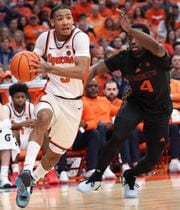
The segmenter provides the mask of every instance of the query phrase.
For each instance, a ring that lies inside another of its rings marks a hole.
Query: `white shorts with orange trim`
[[[35,110],[34,111],[36,116],[39,111],[46,108],[51,110],[53,112],[53,116],[49,127],[50,129],[49,135],[50,137],[50,142],[49,146],[52,151],[59,154],[63,154],[67,149],[71,148],[72,145],[77,134],[81,118],[83,105],[82,104],[82,100],[72,100],[64,99],[54,96],[48,94],[43,96],[42,97],[39,103],[35,106]]]

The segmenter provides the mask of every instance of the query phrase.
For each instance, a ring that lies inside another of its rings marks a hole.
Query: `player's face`
[[[74,22],[73,19],[71,11],[68,9],[60,9],[55,12],[53,19],[51,19],[51,23],[53,27],[54,27],[56,31],[56,35],[59,41],[62,41],[67,39],[71,34]]]
[[[131,49],[134,56],[135,57],[140,57],[144,54],[145,50],[141,45],[140,43],[136,41],[136,39],[130,36],[128,36],[128,40],[130,48]],[[137,30],[141,30],[142,31],[141,29],[137,28]]]
[[[112,82],[114,83],[107,83],[105,88],[104,91],[104,95],[111,101],[112,101],[117,97],[118,93],[118,89],[116,83]]]
[[[26,99],[26,94],[22,92],[19,92],[15,94],[14,95],[12,99],[15,107],[19,107],[20,108],[24,107],[24,106]]]

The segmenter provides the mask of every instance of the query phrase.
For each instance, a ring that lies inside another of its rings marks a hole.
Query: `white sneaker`
[[[124,163],[126,164],[122,164],[122,175],[126,170],[130,169],[130,167],[128,163]]]
[[[9,181],[8,177],[1,177],[1,186],[4,188],[11,188],[12,187],[12,183]]]
[[[77,190],[84,193],[89,193],[93,191],[95,191],[99,189],[101,185],[102,176],[99,172],[95,171],[92,175],[91,177],[86,180],[82,182],[78,185]]]
[[[140,187],[136,184],[135,183],[135,177],[128,178],[128,179],[127,181],[126,176],[123,175],[122,179],[122,183],[124,186],[124,197],[127,198],[137,198],[138,196],[138,192],[137,188]],[[125,172],[124,174],[126,174]]]
[[[180,161],[177,159],[172,159],[169,164],[169,172],[174,172],[172,173],[180,172]]]
[[[66,171],[62,171],[60,174],[59,179],[61,182],[68,182],[69,180],[69,178]]]
[[[95,171],[95,169],[90,169],[92,170],[87,171],[85,175],[86,178],[89,178]]]
[[[77,190],[83,193],[91,193],[92,191],[96,191],[100,188],[101,184],[102,183],[98,181],[96,182],[90,182],[87,180],[86,180],[82,182],[78,185]]]
[[[103,178],[106,179],[112,179],[116,177],[115,175],[111,170],[109,166],[108,166],[104,172],[103,174]]]

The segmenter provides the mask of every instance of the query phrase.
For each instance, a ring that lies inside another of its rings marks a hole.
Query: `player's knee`
[[[43,127],[47,128],[49,125],[51,121],[52,117],[52,112],[50,111],[44,110],[42,110],[38,113],[37,118],[38,124],[43,130]]]

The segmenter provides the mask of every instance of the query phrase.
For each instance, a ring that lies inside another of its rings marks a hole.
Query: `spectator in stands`
[[[85,95],[84,100],[88,102],[92,109],[94,114],[96,117],[96,121],[98,125],[97,129],[98,129],[100,133],[102,146],[104,145],[107,139],[106,136],[107,132],[111,132],[113,128],[113,124],[112,119],[115,115],[119,109],[119,107],[114,106],[106,97],[102,96],[98,96],[98,82],[94,79],[88,83],[85,87]],[[103,175],[107,178],[113,178],[115,177],[113,173],[111,171],[109,167],[108,166]]]
[[[140,157],[139,147],[138,130],[136,129],[134,129],[130,134],[126,142],[125,142],[120,150],[120,154],[122,163],[122,173],[126,170],[130,168],[130,165],[134,165],[139,161]],[[111,80],[107,81],[106,82],[104,88],[104,94],[109,101],[114,105],[118,107],[121,107],[122,105],[122,100],[121,100],[117,98],[119,90],[115,81]],[[109,140],[109,137],[108,138]]]
[[[17,7],[16,3],[12,2],[11,2],[8,7],[9,8],[9,12],[5,15],[4,19],[4,23],[7,25],[9,25],[10,21],[13,19],[19,19],[22,15],[17,11]]]
[[[166,40],[167,35],[168,31],[175,30],[176,25],[175,16],[174,17],[173,13],[168,13],[165,19],[165,20],[160,21],[158,25],[157,30],[158,38],[161,39]]]
[[[6,14],[10,13],[10,12],[7,6],[6,5],[4,0],[0,0],[0,27],[4,26],[4,18]]]
[[[146,11],[145,16],[148,21],[148,25],[152,27],[153,32],[156,32],[157,28],[158,25],[160,21],[165,19],[166,15],[164,10],[160,8],[161,4],[161,0],[152,0],[152,8],[150,8]]]
[[[12,19],[9,23],[8,27],[9,29],[9,36],[14,39],[14,35],[17,30],[18,32],[18,19]]]
[[[24,28],[28,23],[28,21],[26,17],[22,16],[21,15],[18,19],[18,29],[22,31],[24,30]]]
[[[3,38],[1,39],[0,48],[0,63],[4,65],[5,69],[8,69],[8,66],[10,61],[14,55],[13,51],[10,47],[9,44],[9,40],[7,38]]]
[[[2,41],[4,39],[8,39],[9,43],[9,47],[13,49],[15,47],[15,43],[14,39],[10,36],[9,29],[7,26],[3,26],[0,30],[0,41]]]
[[[178,55],[180,55],[180,41],[176,41],[176,43],[175,41],[173,45],[174,51],[174,53]]]
[[[100,28],[96,30],[97,35],[99,38],[103,36],[104,38],[105,36],[108,41],[112,41],[115,37],[116,36],[119,34],[119,31],[114,29],[114,22],[112,17],[110,16],[111,17],[106,17],[104,22],[102,26],[98,27]]]
[[[25,0],[17,0],[16,7],[17,5],[17,12],[23,16],[27,18],[29,18],[32,14],[32,10],[30,9],[30,5],[28,8],[27,4],[27,0],[25,3]]]
[[[24,35],[26,44],[32,43],[36,43],[35,42],[37,38],[42,32],[47,30],[45,26],[44,25],[40,25],[38,22],[38,17],[35,15],[31,15],[29,19],[29,20],[28,24],[24,27]]]
[[[76,4],[71,7],[73,16],[74,17],[74,21],[77,22],[78,20],[78,16],[79,18],[80,14],[87,14],[85,15],[89,16],[91,12],[91,7],[92,3],[87,0],[79,0]]]
[[[100,14],[104,17],[111,17],[113,14],[112,10],[106,6],[106,1],[104,0],[100,0],[98,1]]]
[[[95,34],[97,30],[104,24],[105,18],[106,17],[103,17],[100,13],[99,9],[99,5],[97,4],[93,4],[91,7],[91,12],[89,16],[87,18],[87,22],[91,25],[93,26],[95,32]]]
[[[180,80],[180,55],[176,54],[174,54],[171,59],[171,66],[172,68],[170,74],[171,72],[171,78],[173,79]]]
[[[13,83],[13,79],[10,71],[7,70],[0,75],[1,80],[1,84],[8,84]]]
[[[83,101],[83,112],[82,117],[79,128],[80,128],[73,144],[72,149],[74,151],[78,151],[83,149],[87,149],[86,170],[86,175],[84,176],[88,177],[91,176],[94,171],[96,167],[101,147],[102,143],[101,144],[100,134],[98,130],[96,129],[97,127],[97,123],[93,112],[89,104],[84,100]],[[66,158],[66,154],[64,154],[60,159],[60,160],[58,164],[58,172],[60,175],[60,181],[62,182],[66,182],[68,181],[68,177],[66,171],[66,167],[67,163]]]
[[[87,33],[90,39],[90,41],[97,44],[97,36],[92,25],[90,25],[87,21],[87,15],[82,13],[83,14],[80,14],[78,18],[77,27],[86,33]]]
[[[118,98],[121,99],[122,99],[123,96],[125,92],[129,87],[129,83],[127,79],[123,78],[120,70],[119,70],[112,72],[112,80],[116,82],[119,92],[118,93]]]
[[[22,31],[20,30],[19,30],[15,32],[14,36],[15,46],[13,50],[14,50],[14,53],[16,53],[26,49],[26,45],[24,39],[24,35]]]
[[[110,44],[110,46],[113,47],[114,51],[114,53],[116,53],[120,51],[126,50],[127,48],[124,44],[123,46],[123,42],[120,36],[116,36],[116,38],[115,36],[113,40]]]
[[[171,96],[173,103],[173,111],[171,116],[170,133],[169,132],[170,140],[170,155],[171,159],[169,165],[169,172],[180,172],[180,80],[178,79],[173,79],[171,78],[170,82],[171,92]],[[178,58],[180,59],[180,57]],[[180,60],[179,61],[180,64]]]
[[[145,18],[142,11],[140,7],[135,7],[133,14],[133,22],[136,23],[142,23],[146,25],[147,25],[147,19],[145,19]]]

